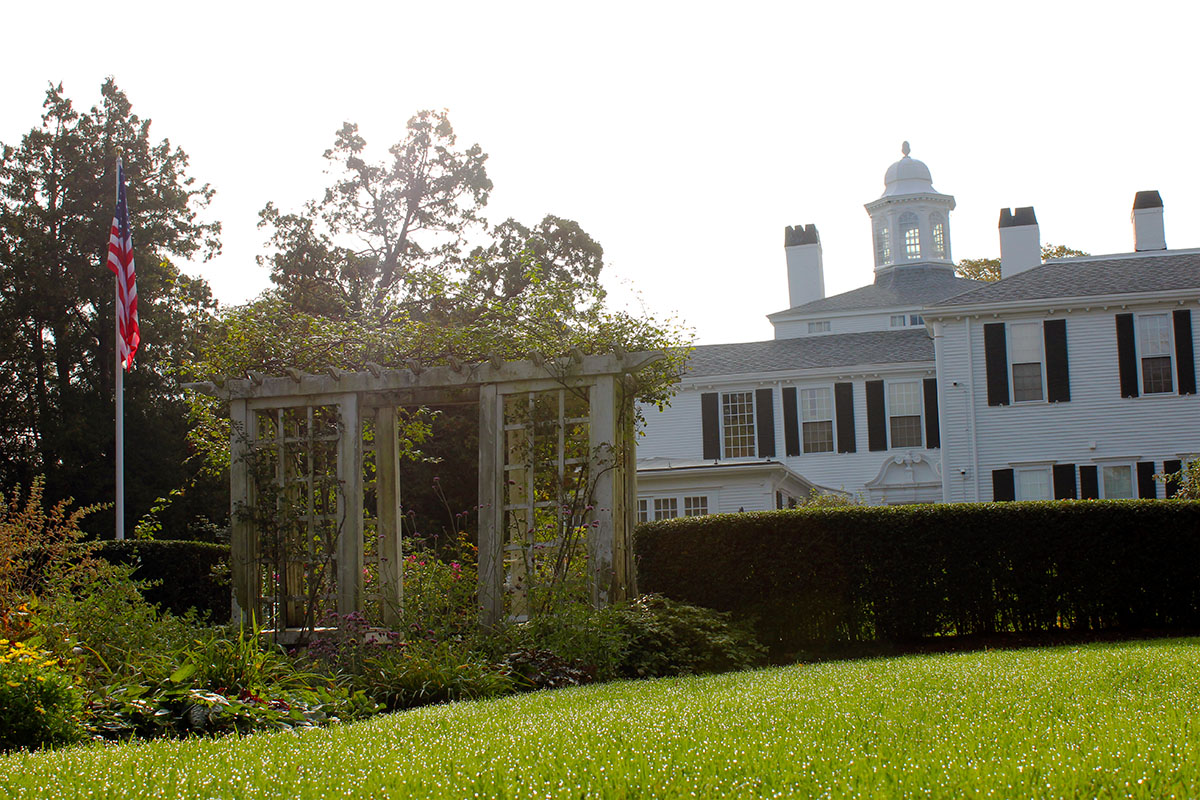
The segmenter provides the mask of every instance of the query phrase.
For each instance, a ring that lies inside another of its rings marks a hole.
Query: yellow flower
[[[7,685],[11,687],[19,687],[21,684],[17,682],[11,681],[6,681]]]
[[[36,676],[36,678],[39,682],[43,682],[47,679],[43,676],[39,675],[40,676]]]

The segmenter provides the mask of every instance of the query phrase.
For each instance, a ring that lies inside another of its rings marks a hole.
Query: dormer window
[[[939,212],[934,212],[930,216],[933,244],[933,255],[938,258],[946,258],[946,251],[945,221],[943,217]]]
[[[921,258],[919,226],[918,217],[912,213],[906,213],[900,216],[899,222],[902,240],[905,252],[905,258],[911,260]]]
[[[821,333],[828,333],[831,329],[831,325],[829,320],[825,320],[821,321],[810,321],[807,325],[808,334]]]
[[[892,256],[890,246],[889,229],[886,225],[876,226],[875,235],[876,259],[876,266],[884,266],[892,263]]]

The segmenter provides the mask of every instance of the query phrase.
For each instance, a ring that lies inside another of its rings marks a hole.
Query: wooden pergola
[[[372,364],[364,371],[311,374],[292,369],[283,378],[250,373],[249,378],[187,385],[190,389],[229,401],[231,425],[231,554],[235,621],[249,618],[280,633],[313,628],[324,610],[344,615],[376,608],[382,624],[395,622],[403,603],[402,480],[397,412],[400,407],[479,404],[478,595],[481,622],[486,625],[530,614],[529,593],[538,573],[538,553],[553,549],[573,534],[585,542],[591,603],[602,606],[637,592],[630,542],[636,514],[633,374],[662,357],[658,352],[583,356],[577,352],[568,358],[486,362],[391,369]]]

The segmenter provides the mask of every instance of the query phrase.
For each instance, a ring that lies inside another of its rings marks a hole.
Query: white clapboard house
[[[1139,193],[1134,208],[1135,252],[1116,256],[1082,257],[1041,264],[1039,231],[1032,207],[1001,212],[1002,280],[991,284],[955,277],[950,245],[950,218],[955,199],[934,190],[927,166],[909,156],[906,142],[902,159],[887,169],[884,195],[866,205],[874,237],[875,279],[871,285],[825,298],[820,238],[814,225],[786,229],[785,244],[791,308],[769,315],[777,337],[769,341],[697,347],[669,409],[643,408],[648,427],[638,449],[639,514],[644,519],[785,507],[817,490],[844,492],[873,504],[1002,499],[1163,496],[1164,488],[1151,477],[1200,452],[1200,402],[1195,393],[1191,310],[1200,299],[1200,251],[1166,251],[1158,193]]]

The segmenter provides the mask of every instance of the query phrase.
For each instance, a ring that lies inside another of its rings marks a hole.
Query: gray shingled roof
[[[788,311],[798,313],[813,313],[924,306],[973,289],[985,284],[978,281],[956,277],[951,269],[932,267],[901,267],[881,276],[871,285],[795,307]]]
[[[698,377],[873,364],[920,362],[932,362],[934,358],[933,342],[923,328],[903,330],[822,335],[744,343],[697,346],[690,357],[688,377]]]
[[[1093,258],[1079,257],[1052,261],[1005,279],[985,285],[931,305],[931,309],[968,305],[1043,299],[1112,295],[1200,288],[1200,251],[1155,251],[1130,256]]]

